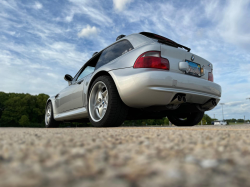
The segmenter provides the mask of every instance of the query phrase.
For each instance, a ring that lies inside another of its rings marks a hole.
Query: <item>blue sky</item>
[[[214,66],[214,81],[221,85],[223,90],[221,102],[224,103],[224,118],[243,118],[250,119],[250,100],[245,99],[250,96],[250,7],[250,0],[227,0],[223,1],[213,0],[196,1],[192,0],[171,0],[167,1],[161,0],[148,1],[136,0],[107,0],[103,1],[91,0],[45,0],[41,1],[21,0],[16,1],[8,0],[0,0],[0,7],[0,74],[3,79],[0,85],[0,91],[37,94],[42,93],[54,95],[68,85],[63,79],[66,73],[74,75],[79,69],[92,55],[95,51],[99,51],[108,45],[114,42],[118,35],[136,33],[143,31],[153,32],[165,36],[191,48],[192,52],[210,61]],[[222,119],[221,106],[217,106],[214,110],[207,112],[211,117],[215,114],[216,118]]]

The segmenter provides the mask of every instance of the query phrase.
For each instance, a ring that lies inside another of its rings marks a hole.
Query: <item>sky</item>
[[[214,81],[222,86],[222,92],[221,103],[225,103],[224,108],[224,119],[235,118],[250,119],[250,100],[245,99],[250,97],[250,0],[184,0],[156,0],[152,1],[134,0],[42,0],[38,1],[24,0],[0,0],[0,74],[2,78],[0,86],[0,91],[9,92],[37,94],[42,93],[54,95],[68,85],[63,78],[65,74],[75,75],[85,62],[91,57],[93,53],[100,50],[113,43],[118,35],[123,34],[127,35],[144,31],[151,32],[162,35],[191,48],[191,52],[205,58],[213,64],[214,70]],[[218,105],[213,110],[205,113],[222,120],[222,106]]]

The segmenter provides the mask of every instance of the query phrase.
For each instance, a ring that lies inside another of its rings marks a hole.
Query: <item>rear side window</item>
[[[106,64],[122,55],[130,51],[130,50],[134,49],[130,42],[127,40],[123,40],[109,47],[103,51],[97,63],[96,68],[96,69]]]

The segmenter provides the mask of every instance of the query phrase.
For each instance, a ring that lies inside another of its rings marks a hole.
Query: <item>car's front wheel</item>
[[[59,126],[59,122],[54,120],[53,110],[52,103],[49,101],[47,104],[45,114],[45,127],[48,128],[55,128]]]
[[[110,76],[100,76],[95,80],[91,86],[91,87],[88,99],[88,107],[89,119],[92,125],[96,127],[112,127],[119,126],[123,123],[127,116],[128,112],[128,108],[123,102],[120,97],[115,84],[113,80]]]
[[[204,113],[205,112],[196,112],[192,113],[183,114],[179,115],[181,114],[176,114],[168,115],[168,118],[171,123],[177,126],[192,126],[196,125],[202,120]]]

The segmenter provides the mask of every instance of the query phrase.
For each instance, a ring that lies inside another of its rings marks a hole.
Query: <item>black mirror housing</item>
[[[73,79],[73,77],[71,75],[67,74],[64,76],[64,80],[69,81],[67,82],[71,82]]]

